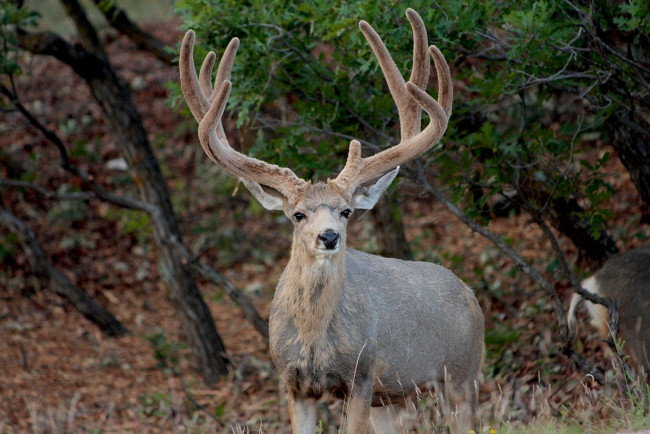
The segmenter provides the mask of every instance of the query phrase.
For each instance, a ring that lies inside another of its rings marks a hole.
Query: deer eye
[[[342,210],[341,215],[343,217],[348,218],[352,212],[350,209],[347,209],[343,211]]]
[[[306,218],[306,217],[303,213],[297,212],[292,216],[294,217],[296,221],[300,221]]]

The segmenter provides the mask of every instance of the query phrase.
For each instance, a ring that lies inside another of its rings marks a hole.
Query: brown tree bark
[[[88,85],[95,100],[100,104],[112,127],[123,155],[129,166],[129,171],[142,199],[158,207],[164,219],[164,228],[154,224],[153,238],[157,246],[160,275],[169,287],[173,304],[205,382],[211,384],[228,371],[228,364],[223,343],[218,333],[212,316],[200,293],[196,284],[179,257],[173,254],[173,249],[165,241],[165,228],[177,240],[182,238],[163,177],[149,143],[138,111],[131,96],[130,89],[117,75],[101,49],[95,50],[99,41],[93,28],[76,0],[64,0],[63,2],[84,38],[85,47],[72,46],[55,34],[51,33],[29,34],[19,30],[21,48],[36,54],[51,55],[70,66]]]
[[[620,160],[626,168],[644,203],[648,207],[650,207],[650,127],[643,119],[638,119],[633,112],[623,109],[617,111],[608,118],[605,125],[607,130],[612,138],[612,146],[616,151]]]

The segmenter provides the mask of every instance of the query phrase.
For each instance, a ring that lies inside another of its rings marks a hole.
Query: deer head
[[[180,55],[180,73],[182,90],[192,113],[199,123],[199,136],[202,147],[209,157],[233,175],[239,177],[253,195],[268,210],[282,210],[294,224],[304,246],[316,256],[336,254],[345,243],[345,235],[348,218],[355,209],[371,209],[398,174],[399,166],[419,156],[431,148],[444,135],[451,112],[452,82],[448,66],[443,56],[435,46],[428,47],[425,26],[417,13],[409,8],[407,16],[414,33],[413,68],[409,81],[405,82],[380,37],[367,22],[361,20],[359,27],[375,53],[397,106],[400,122],[401,140],[399,144],[367,158],[362,158],[360,143],[354,139],[350,144],[347,164],[334,180],[316,184],[300,179],[290,170],[241,154],[230,146],[226,137],[221,119],[231,90],[230,74],[239,42],[239,38],[233,38],[224,53],[217,70],[214,86],[210,81],[216,57],[212,51],[207,55],[197,77],[193,58],[194,32],[188,31],[183,40]],[[438,80],[438,102],[425,91],[431,70],[428,54],[434,59]],[[430,123],[421,131],[421,109],[429,113]]]

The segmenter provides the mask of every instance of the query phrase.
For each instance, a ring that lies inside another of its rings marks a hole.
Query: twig
[[[0,83],[0,91],[9,101],[28,121],[31,125],[38,129],[45,138],[55,145],[59,151],[62,162],[62,166],[65,170],[69,165],[69,158],[64,144],[54,132],[48,129],[33,116],[20,101],[16,92],[9,89]],[[13,84],[13,78],[10,74],[10,78]]]
[[[23,369],[28,372],[30,371],[29,366],[27,355],[23,343],[19,341],[18,343],[21,351]]]
[[[60,193],[56,191],[51,191],[30,182],[0,178],[0,188],[21,188],[33,190],[49,199],[61,201],[66,201],[89,200],[95,198],[96,194],[89,192],[82,192]]]
[[[340,133],[327,129],[319,128],[312,125],[299,122],[295,122],[270,118],[261,116],[258,116],[257,119],[261,122],[263,127],[269,128],[274,130],[280,128],[291,126],[296,127],[303,128],[310,132],[328,135],[328,136],[342,138],[348,140],[358,140],[361,144],[376,150],[379,148],[376,145],[368,141],[362,140],[348,134]]]

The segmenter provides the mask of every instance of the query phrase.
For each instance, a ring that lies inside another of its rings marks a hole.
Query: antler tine
[[[424,153],[440,140],[446,129],[451,110],[453,90],[451,77],[448,66],[441,52],[434,46],[429,47],[428,51],[434,61],[438,78],[438,102],[425,91],[430,72],[430,62],[427,55],[427,37],[423,21],[413,9],[407,9],[406,14],[412,26],[414,41],[413,68],[409,82],[405,83],[402,76],[379,36],[366,21],[361,21],[359,27],[369,43],[378,60],[392,96],[396,103],[400,120],[401,142],[397,145],[367,158],[361,158],[360,145],[356,140],[351,142],[347,163],[335,181],[341,188],[351,194],[357,186],[376,179],[392,169]],[[429,114],[430,124],[421,132],[421,112],[422,108]]]
[[[436,70],[438,85],[438,101],[444,109],[448,120],[451,115],[452,110],[453,92],[453,85],[450,72],[449,67],[443,55],[436,46],[433,45],[429,47],[429,53],[434,60]]]
[[[359,26],[376,56],[386,80],[391,94],[396,104],[400,120],[401,138],[404,139],[420,132],[421,109],[418,105],[405,91],[405,81],[380,37],[372,27],[365,21],[360,21]],[[430,64],[427,54],[427,38],[425,26],[421,18],[414,10],[409,8],[406,12],[407,17],[411,25],[414,38],[413,51],[413,68],[411,74],[410,81],[425,90],[430,73]]]
[[[214,83],[215,83],[214,90],[212,86],[211,78],[216,56],[214,52],[210,51],[204,60],[199,73],[199,83],[203,92],[209,102],[213,101],[219,89],[218,84],[230,79],[233,64],[240,41],[235,37],[229,43],[223,55],[218,67]],[[224,142],[228,142],[221,118],[219,118],[216,128],[218,137]]]
[[[207,55],[203,63],[198,78],[193,58],[194,32],[190,29],[183,38],[179,61],[181,88],[190,109],[199,123],[198,133],[201,144],[208,157],[232,174],[248,181],[252,181],[275,189],[290,199],[303,190],[308,183],[295,175],[290,169],[281,167],[241,154],[229,145],[221,121],[231,89],[230,75],[239,43],[239,38],[233,38],[226,49],[217,69],[214,89],[211,82],[211,77],[216,57],[212,51]]]
[[[210,96],[206,99],[211,102],[215,95],[213,95],[214,90],[212,85],[211,78],[212,72],[216,58],[216,54],[211,50],[206,56],[201,66],[198,77],[199,81],[200,88],[204,96]],[[219,83],[223,83],[224,79],[220,80],[215,80],[215,84]],[[230,77],[225,78],[229,79]]]
[[[179,58],[179,72],[181,87],[187,103],[195,119],[200,122],[210,107],[210,103],[202,90],[197,75],[193,55],[193,51],[195,35],[194,31],[188,30],[185,35],[182,42]]]

